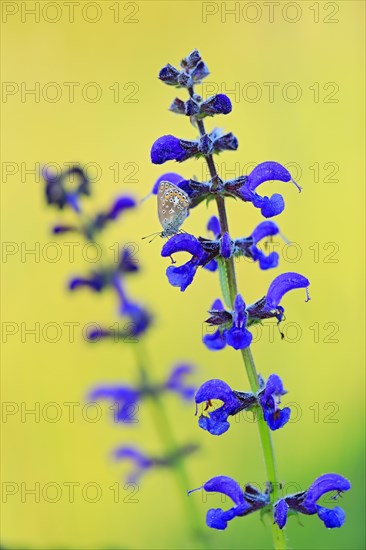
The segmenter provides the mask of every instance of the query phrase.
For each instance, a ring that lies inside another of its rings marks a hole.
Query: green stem
[[[261,408],[257,406],[257,422],[268,482],[271,484],[272,490],[270,495],[272,504],[278,500],[280,486],[278,479],[274,451],[271,434],[269,429],[263,417]],[[250,347],[241,351],[246,371],[248,377],[252,392],[255,393],[259,390],[258,376]],[[226,265],[226,274],[232,309],[237,293],[237,287],[234,260],[231,258],[225,261]],[[216,195],[216,200],[220,223],[221,234],[226,232],[229,233],[229,229],[224,197]],[[286,550],[286,536],[284,530],[279,529],[276,523],[272,523],[272,537],[275,550]],[[217,185],[219,178],[212,155],[205,156],[210,173],[213,187]],[[198,128],[202,137],[206,132],[203,120],[197,120]],[[192,87],[189,91],[191,98],[194,92]]]
[[[175,473],[178,486],[178,490],[182,500],[182,503],[190,530],[195,540],[195,548],[210,548],[208,536],[202,529],[202,523],[200,519],[200,515],[197,509],[195,499],[190,499],[186,492],[193,487],[189,480],[184,460],[184,456],[177,458],[172,465]],[[149,400],[156,427],[167,455],[176,451],[178,446],[175,440],[171,424],[163,403],[159,395],[154,393]],[[135,348],[140,375],[144,384],[149,384],[149,372],[147,367],[150,363],[147,357],[146,349],[141,341],[135,344]]]
[[[257,421],[267,476],[268,481],[270,482],[272,487],[271,500],[272,504],[278,500],[280,485],[278,481],[277,471],[273,444],[270,431],[263,417],[261,408],[257,406]],[[256,393],[259,388],[258,377],[253,357],[249,346],[241,351],[245,367],[252,391]],[[272,526],[272,536],[275,550],[286,550],[286,535],[283,529],[279,529],[277,525],[273,521]]]

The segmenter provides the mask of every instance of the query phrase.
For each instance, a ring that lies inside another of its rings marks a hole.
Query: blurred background
[[[72,259],[69,244],[75,237],[59,239],[56,260],[48,244],[57,240],[50,233],[51,224],[70,218],[45,207],[44,187],[38,172],[45,163],[64,170],[70,162],[84,166],[92,181],[93,197],[85,201],[87,211],[103,210],[121,192],[131,192],[137,199],[146,196],[161,172],[174,170],[188,177],[207,178],[202,160],[160,167],[149,164],[150,146],[162,133],[193,140],[197,134],[186,118],[174,115],[167,110],[175,95],[185,99],[184,92],[163,85],[156,77],[161,67],[168,62],[175,65],[194,48],[198,48],[212,73],[198,89],[204,96],[227,92],[233,103],[233,113],[214,122],[239,137],[239,150],[220,155],[217,165],[223,179],[249,172],[253,164],[272,159],[286,165],[303,189],[301,196],[293,185],[274,181],[261,187],[261,194],[283,193],[287,209],[275,220],[292,246],[279,241],[280,267],[263,273],[257,265],[242,261],[237,264],[239,289],[249,304],[264,295],[272,278],[283,271],[299,271],[311,280],[311,301],[305,305],[303,291],[289,293],[282,304],[286,307],[285,338],[282,342],[277,330],[265,325],[252,348],[258,370],[265,378],[274,371],[283,378],[288,394],[283,401],[294,405],[293,421],[273,437],[282,482],[304,489],[321,473],[338,472],[351,480],[352,490],[342,498],[348,519],[342,529],[326,530],[317,517],[290,518],[287,531],[292,549],[364,549],[364,328],[363,309],[364,105],[364,4],[360,2],[217,2],[167,1],[107,2],[2,2],[3,125],[2,200],[3,275],[2,286],[2,397],[5,413],[2,426],[2,547],[37,549],[178,548],[195,547],[187,533],[181,498],[172,473],[160,470],[145,475],[132,502],[123,486],[126,466],[110,462],[110,449],[129,441],[156,455],[162,449],[147,406],[140,406],[138,424],[126,427],[112,422],[106,405],[95,422],[85,414],[85,396],[98,382],[135,381],[134,344],[86,343],[81,330],[89,322],[111,325],[117,320],[117,304],[111,291],[99,296],[84,290],[71,296],[66,288],[69,277],[93,269],[78,246]],[[152,374],[162,380],[171,365],[182,359],[197,365],[196,384],[210,378],[223,378],[234,388],[245,390],[249,387],[239,356],[231,349],[211,354],[201,342],[206,310],[220,293],[217,275],[202,270],[184,294],[169,285],[164,272],[170,260],[160,258],[161,239],[149,244],[140,237],[159,230],[154,196],[104,232],[104,242],[112,254],[116,242],[134,242],[143,272],[130,280],[129,293],[152,310],[156,320],[146,339]],[[164,400],[179,442],[200,442],[203,450],[186,460],[192,489],[215,475],[226,474],[243,483],[266,481],[256,426],[244,418],[218,439],[198,429],[193,406],[184,406],[173,396]],[[270,532],[255,515],[233,521],[225,532],[210,531],[212,548],[271,548]],[[249,204],[230,201],[228,207],[231,232],[234,237],[248,235],[261,220],[260,213]],[[194,209],[183,227],[190,233],[205,235],[205,224],[216,207]],[[194,494],[203,525],[207,508],[224,506],[219,495]],[[40,499],[26,490],[40,486]],[[38,326],[40,339],[27,331]],[[75,326],[75,337],[70,339],[70,322]],[[71,485],[75,487],[74,499],[68,498]],[[76,403],[72,419],[68,403]]]

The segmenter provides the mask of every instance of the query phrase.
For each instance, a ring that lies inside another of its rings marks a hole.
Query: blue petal
[[[156,140],[153,145],[151,149],[151,160],[153,164],[162,164],[169,160],[175,160],[179,162],[183,161],[190,156],[186,149],[183,148],[181,144],[181,140],[177,138],[172,135],[164,135]]]
[[[286,524],[289,507],[285,500],[281,499],[275,504],[274,509],[274,521],[279,527],[281,530]]]
[[[220,508],[208,510],[206,517],[206,523],[208,527],[213,528],[219,530],[224,530],[227,528],[228,522],[237,516],[236,511],[236,507],[234,507],[229,510],[225,511]]]
[[[113,402],[113,404],[118,406],[117,410],[113,409],[114,419],[118,422],[130,423],[135,421],[134,416],[135,406],[138,401],[141,393],[136,389],[125,386],[100,386],[91,391],[88,395],[88,399],[93,401],[104,400],[109,400]]]
[[[133,447],[125,446],[116,448],[113,452],[113,455],[116,460],[129,459],[133,460],[139,467],[147,467],[151,464],[151,460],[143,453],[139,450]]]
[[[246,312],[246,305],[241,295],[237,294],[235,299],[234,306],[234,323],[236,327],[241,328],[245,326],[247,317]]]
[[[288,422],[290,418],[291,410],[288,406],[283,409],[278,409],[273,412],[264,411],[264,418],[267,424],[272,431],[274,431],[281,428]]]
[[[214,477],[209,480],[203,485],[203,489],[207,492],[218,492],[224,494],[230,498],[237,506],[245,504],[244,492],[238,483],[233,479],[227,476],[222,475]]]
[[[214,108],[217,114],[227,114],[231,112],[232,110],[232,106],[231,101],[227,95],[223,94],[217,94],[214,98],[213,105],[214,103]]]
[[[271,221],[264,221],[259,224],[253,231],[251,235],[255,244],[256,244],[264,238],[269,236],[273,236],[279,233],[279,230],[278,225]]]
[[[185,382],[185,377],[193,372],[193,366],[186,364],[181,364],[174,367],[171,372],[169,377],[166,383],[166,387],[176,392],[181,395],[183,399],[189,400],[193,399],[195,392],[195,387],[191,385],[187,385]]]
[[[218,238],[221,233],[220,223],[217,217],[216,216],[212,216],[209,220],[207,224],[207,230],[213,232],[215,238]]]
[[[223,304],[221,300],[222,299],[216,299],[213,303],[211,307],[211,310],[218,311],[225,311],[224,305]]]
[[[160,176],[155,183],[153,187],[152,192],[155,196],[157,194],[159,186],[162,181],[172,183],[172,184],[177,186],[180,182],[184,180],[184,178],[178,174],[174,173],[165,173]]]
[[[214,272],[218,269],[218,264],[216,260],[214,259],[213,259],[204,266],[202,267],[205,269],[209,271]]]
[[[279,262],[279,257],[278,253],[274,251],[267,255],[256,247],[252,245],[251,250],[254,261],[258,261],[260,269],[265,270],[277,267]]]
[[[236,328],[234,325],[231,329],[226,332],[226,341],[228,345],[232,347],[236,350],[247,348],[251,344],[252,338],[252,334],[247,329],[243,328]]]
[[[108,212],[107,215],[109,220],[115,220],[123,210],[135,207],[137,205],[136,204],[135,200],[128,196],[122,196],[118,198],[117,198]]]
[[[231,257],[232,251],[232,242],[228,233],[226,231],[221,238],[220,241],[220,251],[221,255],[224,259],[228,259]]]
[[[349,490],[351,487],[350,483],[347,479],[340,475],[331,473],[327,473],[317,478],[312,484],[307,491],[305,499],[303,503],[304,507],[311,513],[316,513],[316,503],[322,495],[328,492],[333,491],[340,491],[340,492]]]
[[[98,292],[104,288],[106,284],[106,279],[104,274],[95,272],[90,278],[75,277],[71,280],[69,284],[69,289],[74,290],[82,286],[86,286]]]
[[[219,436],[226,432],[230,427],[229,422],[224,418],[218,418],[210,416],[208,417],[204,416],[200,416],[198,423],[200,428],[201,428],[213,435]]]
[[[203,254],[203,250],[200,242],[192,235],[185,233],[179,233],[170,238],[164,245],[161,252],[161,257],[167,257],[177,252],[187,252],[195,256],[200,258]]]
[[[336,507],[332,509],[328,509],[324,507],[317,505],[317,512],[319,517],[327,528],[339,528],[344,524],[346,517],[344,510],[340,507]]]
[[[260,206],[262,215],[266,218],[270,218],[280,214],[284,210],[285,206],[284,200],[282,195],[276,193],[271,196],[271,198],[267,197],[263,197],[263,199]]]
[[[169,282],[172,286],[179,287],[181,291],[185,291],[188,286],[192,283],[198,267],[198,260],[193,259],[179,267],[171,266],[167,268],[166,272]]]
[[[218,399],[229,405],[234,405],[234,409],[238,405],[239,401],[235,396],[234,392],[227,383],[219,379],[213,379],[206,382],[200,386],[196,393],[195,400],[197,404],[208,401],[214,399]]]
[[[248,176],[247,182],[246,184],[247,188],[253,191],[261,184],[266,181],[278,180],[280,181],[287,182],[291,180],[291,176],[287,169],[279,163],[272,161],[266,161],[256,166]]]
[[[222,334],[219,329],[212,334],[208,334],[203,337],[203,342],[209,350],[213,351],[217,351],[222,349],[226,346],[225,331]]]
[[[136,483],[139,479],[144,470],[148,469],[153,465],[153,461],[140,451],[135,448],[127,446],[123,446],[116,449],[112,452],[113,457],[117,460],[122,460],[129,459],[135,464],[136,468],[127,478],[126,481],[130,483]]]
[[[287,393],[284,389],[282,380],[279,376],[275,374],[271,374],[268,378],[265,388],[264,395],[266,397],[273,394],[278,395],[283,395]]]
[[[305,277],[297,273],[291,272],[287,272],[289,273],[284,273],[275,278],[271,284],[268,290],[266,298],[266,303],[269,308],[274,309],[278,307],[280,303],[282,298],[288,291],[299,288],[305,288],[307,289],[310,284],[309,280]]]
[[[67,225],[55,225],[57,226],[53,226],[52,231],[53,234],[63,234],[67,232],[77,232],[78,230],[77,226]]]
[[[132,336],[137,336],[143,333],[149,326],[151,321],[151,317],[148,311],[141,306],[137,303],[129,300],[125,300],[122,305],[120,309],[120,313],[130,318],[131,324],[128,328]]]

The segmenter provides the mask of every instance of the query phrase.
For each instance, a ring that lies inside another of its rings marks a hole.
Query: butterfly
[[[163,237],[169,237],[175,235],[178,231],[183,222],[188,215],[190,199],[187,193],[168,181],[163,181],[159,184],[157,199],[159,220],[163,228],[161,235]]]
[[[168,181],[161,181],[159,185],[157,196],[158,216],[163,229],[164,230],[154,235],[159,235],[164,238],[170,237],[179,232],[180,227],[188,215],[190,203],[190,199],[187,193]]]

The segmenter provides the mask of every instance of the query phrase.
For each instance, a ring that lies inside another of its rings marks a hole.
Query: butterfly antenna
[[[151,243],[156,237],[156,236],[160,235],[160,232],[158,232],[142,237],[143,240],[147,238],[154,237],[148,242]]]
[[[140,200],[140,204],[141,204],[147,200],[153,193],[151,192],[149,193],[144,197],[141,199]]]

